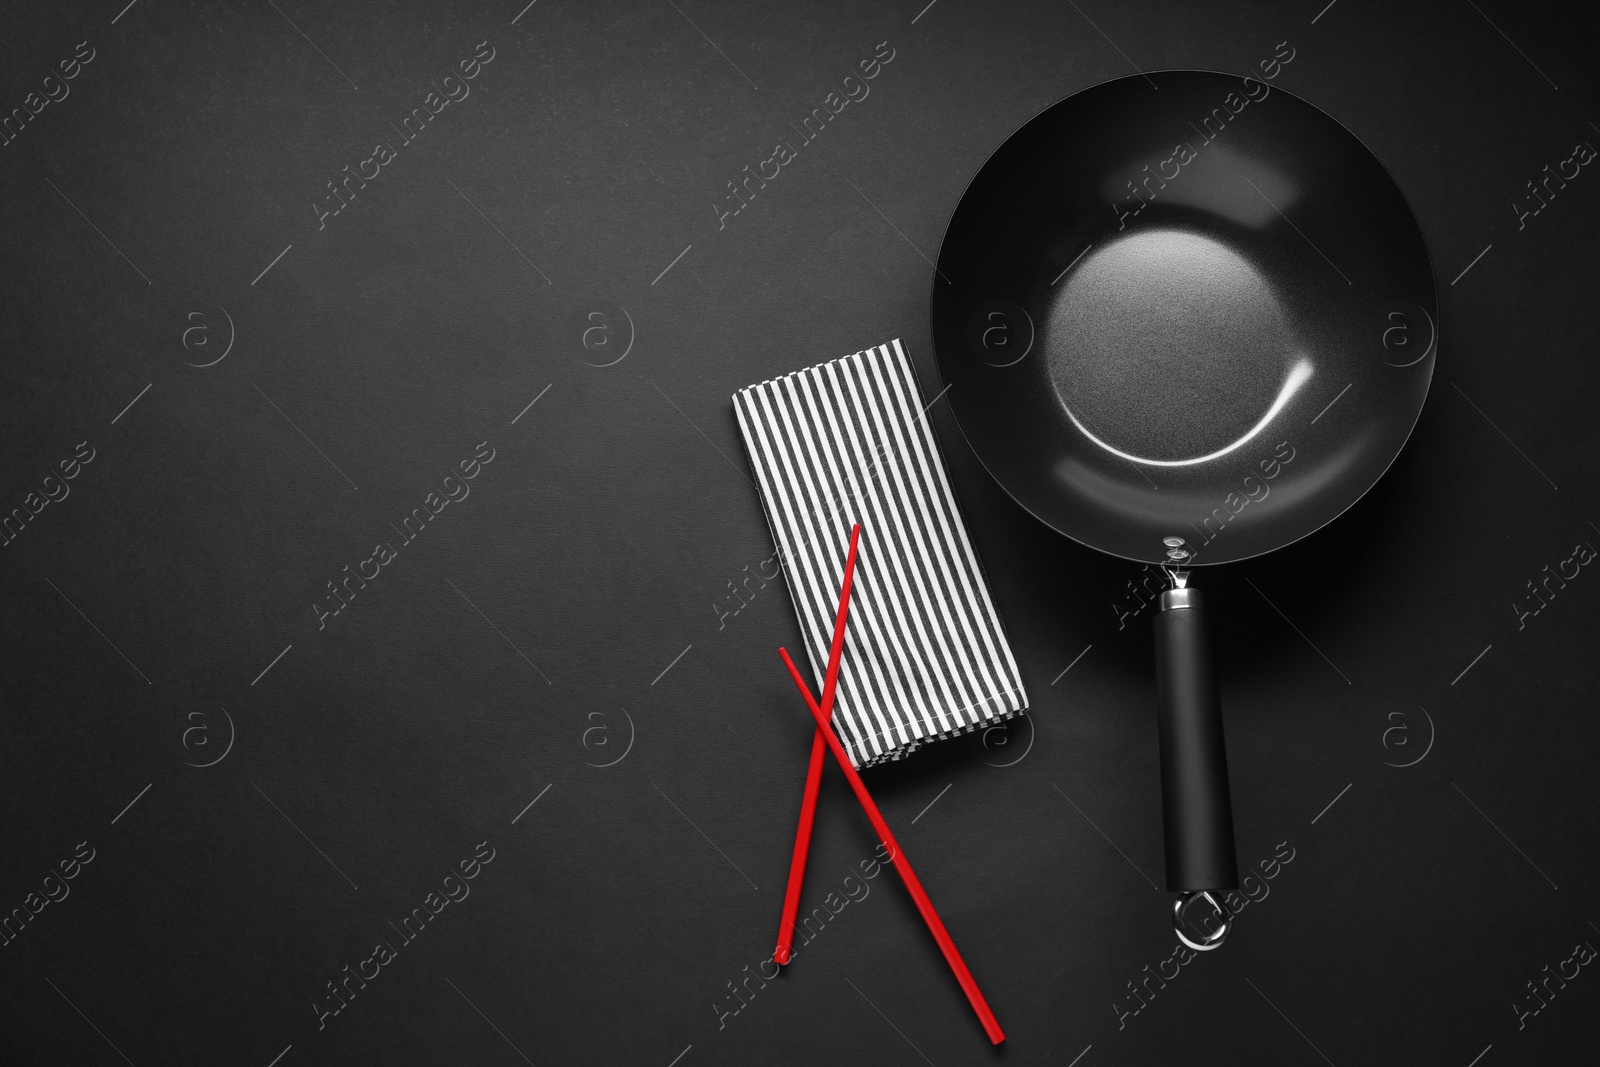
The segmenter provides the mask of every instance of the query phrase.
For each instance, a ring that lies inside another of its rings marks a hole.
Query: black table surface
[[[631,1064],[866,1063],[1545,1064],[1587,1061],[1597,1038],[1597,623],[1594,283],[1600,186],[1574,146],[1600,146],[1591,7],[1505,3],[875,3],[236,3],[101,0],[12,6],[0,44],[3,327],[0,792],[0,1058],[8,1064]],[[942,402],[931,415],[1030,691],[1032,728],[937,744],[866,777],[1010,1037],[992,1050],[895,876],[872,867],[874,836],[835,769],[826,778],[804,902],[823,912],[781,978],[769,969],[811,728],[775,653],[799,635],[784,585],[746,582],[773,553],[728,397],[738,387],[900,336],[929,383],[929,262],[965,183],[1008,133],[1049,103],[1113,76],[1182,66],[1249,74],[1287,52],[1274,83],[1321,106],[1365,140],[1408,194],[1433,253],[1443,320],[1433,390],[1409,446],[1375,491],[1316,538],[1206,577],[1217,625],[1245,904],[1223,950],[1185,960],[1166,919],[1148,611],[1127,590],[1140,572],[1067,542],[1024,514],[984,475]],[[747,202],[729,195],[831,92],[860,94]]]

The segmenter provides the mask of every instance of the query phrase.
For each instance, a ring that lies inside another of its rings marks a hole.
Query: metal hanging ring
[[[1208,891],[1184,892],[1174,904],[1173,924],[1176,935],[1183,944],[1196,951],[1204,952],[1219,948],[1229,934],[1234,917],[1226,906]],[[1209,935],[1197,941],[1186,933],[1184,921],[1190,908],[1200,899],[1208,903],[1222,920],[1220,926]]]

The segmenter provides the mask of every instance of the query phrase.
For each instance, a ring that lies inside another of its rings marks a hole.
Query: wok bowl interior
[[[1428,392],[1436,352],[1437,301],[1431,265],[1419,226],[1392,177],[1357,138],[1323,111],[1267,83],[1204,71],[1169,71],[1103,83],[1047,108],[1004,142],[974,178],[949,222],[933,280],[932,330],[940,373],[958,424],[987,470],[1020,505],[1062,534],[1109,554],[1153,564],[1168,561],[1165,538],[1182,536],[1197,565],[1244,559],[1297,540],[1340,515],[1377,481],[1404,445]]]

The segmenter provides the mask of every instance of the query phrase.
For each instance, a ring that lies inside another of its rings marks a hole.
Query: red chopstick
[[[824,763],[825,739],[819,730],[814,732],[807,778],[804,792],[774,960],[779,965],[787,964],[791,957],[792,941]],[[827,666],[821,710],[825,718],[831,717],[842,651],[860,529],[856,523],[852,530]]]
[[[785,648],[780,648],[780,655],[807,704],[823,736],[882,842],[891,849],[891,860],[993,1044],[999,1045],[1006,1036],[889,827],[831,728],[829,718],[818,704]],[[852,570],[847,563],[845,592],[841,596],[841,602],[847,596]],[[852,549],[857,536],[852,532]]]

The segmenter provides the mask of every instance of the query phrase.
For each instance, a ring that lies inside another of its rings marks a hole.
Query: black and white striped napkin
[[[909,359],[896,341],[743,389],[732,397],[764,506],[785,571],[815,679],[825,672],[851,527],[862,524],[847,633],[832,720],[836,732],[857,768],[901,757],[924,743],[1004,721],[1028,706],[1022,681],[954,496]]]

